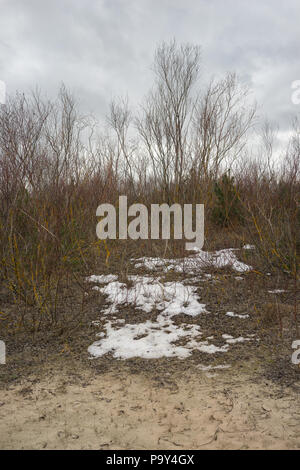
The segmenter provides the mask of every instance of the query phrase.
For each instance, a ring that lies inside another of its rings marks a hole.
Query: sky
[[[300,113],[300,105],[293,104],[291,84],[300,78],[299,46],[300,34],[300,0],[208,0],[50,0],[0,0],[0,80],[5,82],[8,95],[18,90],[26,92],[37,87],[50,97],[55,96],[62,81],[77,97],[83,112],[90,112],[100,119],[107,114],[109,103],[113,97],[128,95],[129,101],[135,106],[142,100],[153,83],[152,61],[155,49],[160,42],[176,39],[178,43],[189,42],[202,46],[201,74],[203,78],[223,76],[227,72],[236,72],[242,81],[249,86],[258,105],[258,114],[261,120],[266,119],[280,126],[282,139],[289,133],[292,117]]]

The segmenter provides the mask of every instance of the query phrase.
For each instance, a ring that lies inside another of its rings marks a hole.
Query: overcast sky
[[[63,81],[80,99],[83,110],[93,112],[98,118],[105,115],[109,101],[113,96],[128,94],[129,100],[135,104],[145,95],[152,82],[151,65],[155,48],[159,42],[176,38],[178,42],[191,42],[202,46],[202,69],[204,76],[220,75],[228,71],[235,71],[252,89],[259,106],[259,114],[279,123],[283,131],[287,131],[292,116],[300,113],[300,108],[291,102],[291,82],[300,79],[299,38],[300,0],[177,0],[0,0],[0,79],[6,82],[8,94],[17,90],[24,91],[37,86],[51,97]]]

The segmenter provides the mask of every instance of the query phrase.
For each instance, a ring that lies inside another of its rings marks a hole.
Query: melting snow
[[[247,341],[251,341],[251,338],[237,337],[239,338],[234,338],[230,335],[224,334],[223,333],[222,338],[226,340],[226,343],[231,344],[246,342]]]
[[[135,260],[135,267],[138,268],[143,267],[150,270],[155,270],[163,267],[165,272],[172,270],[178,272],[186,272],[194,274],[200,269],[212,267],[217,268],[221,268],[229,266],[237,272],[245,272],[249,271],[253,268],[242,262],[237,260],[235,253],[234,253],[237,249],[230,248],[232,249],[225,249],[210,253],[198,249],[196,253],[193,257],[187,257],[179,259],[167,259],[163,260],[160,258],[142,258]]]
[[[135,357],[150,359],[165,357],[176,357],[183,359],[191,355],[193,350],[198,350],[209,354],[213,354],[217,352],[228,352],[228,345],[217,347],[205,341],[198,340],[202,334],[198,325],[187,325],[177,326],[171,320],[167,320],[160,314],[156,322],[147,321],[139,324],[127,324],[120,328],[114,328],[111,322],[107,322],[105,326],[106,332],[106,338],[96,342],[87,349],[92,356],[99,357],[111,351],[114,357],[120,359],[127,359]],[[186,339],[186,343],[182,346],[175,343],[182,339]]]
[[[191,353],[189,342],[184,346],[175,345],[174,342],[184,338],[194,337],[201,335],[199,329],[196,325],[189,329],[185,329],[177,326],[170,321],[164,321],[161,316],[157,322],[146,321],[145,323],[137,324],[127,324],[120,328],[114,328],[109,320],[105,326],[107,337],[96,342],[88,348],[89,353],[93,356],[99,357],[111,351],[115,358],[124,359],[139,357],[147,359],[151,359],[163,357],[178,357],[182,359],[188,357]]]
[[[234,312],[228,312],[227,311],[226,316],[240,318],[240,319],[244,319],[249,318],[249,315],[246,314],[244,315],[235,314]]]
[[[149,358],[172,357],[186,358],[195,350],[211,354],[218,352],[224,352],[228,351],[228,344],[218,347],[206,341],[198,341],[202,334],[198,325],[181,324],[181,326],[176,325],[172,319],[175,315],[183,314],[194,317],[202,313],[207,313],[204,304],[199,303],[196,292],[196,287],[186,286],[179,282],[168,282],[164,284],[151,277],[137,276],[129,276],[129,280],[133,282],[133,286],[129,287],[117,281],[113,281],[103,287],[94,287],[107,296],[111,306],[105,313],[116,313],[121,305],[129,304],[149,314],[155,307],[160,313],[154,323],[148,319],[145,323],[118,325],[118,321],[107,321],[105,325],[106,336],[103,332],[99,334],[100,340],[91,345],[88,350],[91,355],[98,357],[112,351],[114,358],[125,359],[136,357]],[[175,343],[182,339],[186,340],[184,345],[179,345]]]
[[[115,281],[119,278],[118,277],[117,275],[110,274],[108,275],[93,275],[85,279],[90,282],[104,284],[104,283],[108,283],[114,281]]]
[[[286,292],[285,290],[277,289],[276,290],[272,290],[268,291],[268,293],[273,294],[278,294]]]
[[[141,276],[129,276],[129,280],[133,282],[133,287],[127,287],[126,284],[115,281],[111,282],[103,287],[93,287],[107,296],[111,306],[103,313],[116,313],[119,306],[128,304],[147,313],[151,312],[155,308],[160,311],[166,316],[170,317],[181,313],[192,316],[196,316],[206,312],[204,304],[198,303],[197,288],[192,286],[186,286],[179,282],[167,282],[163,284],[156,279],[151,277]]]
[[[224,344],[220,346],[216,346],[210,342],[213,336],[201,341],[202,333],[198,325],[183,323],[176,325],[172,317],[181,314],[193,317],[207,312],[204,304],[200,303],[197,293],[197,287],[185,284],[196,279],[187,279],[182,282],[170,282],[162,283],[158,278],[147,276],[129,276],[130,285],[119,282],[117,275],[110,275],[91,276],[86,280],[100,285],[93,287],[106,296],[109,307],[103,312],[110,315],[104,326],[104,331],[97,335],[99,339],[87,349],[92,356],[99,357],[110,352],[115,358],[126,359],[137,357],[149,359],[164,357],[177,357],[183,359],[189,356],[195,350],[209,354],[222,353],[227,352],[231,344],[251,341],[250,337],[246,338],[241,337],[237,338],[223,334]],[[253,268],[237,260],[234,249],[227,249],[211,253],[198,250],[194,256],[181,259],[141,258],[135,261],[135,268],[142,267],[154,271],[161,267],[165,271],[173,270],[180,273],[198,274],[200,268],[213,267],[218,268],[229,266],[239,272],[247,272]],[[147,314],[155,310],[159,312],[155,321],[147,320],[143,323],[129,324],[122,319],[114,317],[124,305],[143,311]],[[248,315],[237,315],[232,312],[226,312],[228,316],[243,318],[247,319]],[[218,366],[214,368],[226,368],[231,366]],[[212,275],[203,275],[208,278]]]
[[[220,365],[214,366],[208,365],[210,366],[201,365],[201,364],[196,367],[198,368],[202,371],[217,370],[228,369],[232,366],[228,365]]]

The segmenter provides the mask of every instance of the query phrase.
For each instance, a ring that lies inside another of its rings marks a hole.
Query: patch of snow
[[[228,351],[228,347],[229,346],[225,345],[221,347],[218,347],[212,344],[209,345],[208,342],[203,342],[198,344],[198,346],[192,342],[191,345],[194,346],[194,349],[198,349],[201,352],[209,354],[214,354],[218,352],[226,352]]]
[[[233,337],[232,336],[227,334],[223,334],[222,337],[222,338],[227,340],[228,339],[233,339]]]
[[[166,259],[158,258],[154,258],[148,257],[150,258],[141,258],[134,261],[138,261],[139,262],[135,264],[135,268],[145,268],[150,270],[154,270],[159,267],[166,266],[168,262],[168,260]]]
[[[201,365],[201,364],[196,367],[203,371],[216,370],[223,370],[231,368],[231,365],[220,365],[214,366],[208,365],[210,366]]]
[[[250,341],[255,338],[253,337],[256,335],[246,335],[248,336],[247,338],[241,337],[235,338],[230,335],[226,334],[224,334],[223,333],[222,338],[225,339],[227,344],[233,344],[246,342]]]
[[[86,278],[87,281],[90,282],[102,284],[112,282],[117,280],[118,278],[118,276],[117,275],[109,274],[107,275],[93,275]]]
[[[135,324],[126,324],[120,325],[120,320],[106,322],[105,326],[106,334],[100,333],[101,339],[90,346],[88,350],[92,356],[99,357],[109,352],[116,358],[127,359],[134,357],[150,358],[171,357],[186,358],[195,350],[209,354],[214,354],[218,352],[227,352],[229,346],[226,344],[220,347],[198,339],[202,334],[198,325],[182,323],[180,327],[174,323],[172,319],[175,315],[183,314],[194,317],[202,313],[207,313],[204,304],[199,303],[195,287],[186,286],[179,282],[168,282],[164,284],[151,277],[139,276],[129,276],[129,280],[134,283],[131,288],[125,284],[115,281],[103,287],[96,287],[100,292],[106,294],[111,305],[109,312],[116,312],[120,306],[128,304],[147,313],[151,312],[155,308],[160,312],[155,322],[148,320],[143,323]],[[177,345],[178,341],[183,339],[187,340],[184,345]]]
[[[214,267],[218,268],[230,266],[233,269],[239,272],[246,272],[252,269],[253,268],[249,266],[242,262],[238,261],[234,253],[237,250],[231,249],[224,249],[226,250],[221,250],[217,252],[213,255],[212,264]]]
[[[249,338],[240,337],[236,338],[230,338],[226,340],[226,343],[230,344],[243,343],[241,342],[251,341],[251,339]]]
[[[243,246],[243,249],[246,250],[254,250],[256,248],[255,245],[254,245],[247,244]]]
[[[111,315],[104,325],[104,332],[99,333],[98,338],[88,349],[91,356],[99,357],[110,352],[116,359],[126,359],[137,357],[152,359],[163,357],[176,357],[183,359],[191,355],[195,350],[208,354],[223,353],[227,352],[231,344],[252,340],[248,338],[234,338],[229,335],[223,335],[224,344],[220,346],[211,345],[212,336],[203,340],[199,325],[183,323],[176,325],[172,317],[182,314],[193,317],[207,312],[205,304],[200,303],[196,287],[185,282],[169,282],[163,283],[157,278],[149,276],[128,276],[130,285],[119,282],[117,275],[110,275],[90,276],[87,280],[91,282],[101,284],[93,288],[106,296],[109,307],[103,312]],[[166,271],[172,270],[194,274],[201,268],[209,266],[219,267],[230,266],[237,271],[244,272],[252,268],[238,261],[232,248],[211,253],[198,250],[194,257],[188,257],[181,260],[163,260],[159,258],[142,258],[136,263],[135,267],[145,267],[151,270],[163,267]],[[159,313],[155,321],[147,320],[142,323],[132,324],[125,323],[124,319],[113,318],[113,314],[117,314],[125,305],[142,311],[148,314],[154,310]],[[246,319],[247,315],[236,315],[232,312],[226,312],[230,315]],[[212,278],[210,274],[204,277]],[[191,278],[184,281],[191,282]]]
[[[205,305],[198,302],[197,287],[186,286],[179,282],[168,282],[163,284],[153,277],[139,276],[129,276],[129,280],[134,284],[131,288],[125,284],[115,281],[103,287],[96,287],[98,291],[106,295],[111,305],[105,313],[116,313],[121,306],[130,305],[147,313],[151,312],[155,307],[160,313],[155,322],[147,320],[145,323],[117,325],[118,321],[109,321],[105,323],[106,337],[101,333],[101,339],[90,346],[88,350],[91,355],[98,357],[112,351],[114,358],[125,359],[133,357],[151,358],[168,357],[175,357],[184,358],[189,356],[194,348],[210,354],[227,351],[227,345],[221,348],[216,347],[205,342],[199,342],[195,339],[202,335],[199,325],[190,325],[184,323],[180,326],[175,325],[172,319],[175,315],[184,314],[193,317],[206,312]],[[174,344],[185,337],[187,343],[183,346]]]
[[[164,267],[165,272],[172,270],[181,273],[185,272],[193,274],[197,273],[201,269],[214,267],[215,268],[222,268],[228,266],[238,272],[245,272],[249,271],[253,268],[242,262],[237,260],[235,253],[233,252],[238,250],[237,249],[230,248],[232,249],[225,249],[213,252],[206,252],[201,250],[197,250],[195,255],[191,257],[187,257],[179,259],[167,259],[163,260],[160,258],[142,258],[135,260],[135,267],[144,267],[150,270],[155,270],[158,268]]]
[[[179,282],[168,282],[163,284],[153,277],[139,276],[129,276],[129,280],[133,282],[133,286],[128,288],[126,284],[117,281],[111,282],[107,285],[103,287],[94,287],[100,292],[106,295],[111,305],[105,312],[105,314],[117,312],[119,306],[123,306],[128,304],[147,313],[151,312],[155,308],[163,313],[163,315],[170,318],[175,315],[182,314],[192,316],[196,316],[202,313],[206,313],[205,304],[199,303],[197,293],[196,295],[197,288],[192,286],[186,286]]]
[[[97,341],[88,348],[88,352],[95,357],[100,357],[107,353],[111,352],[114,358],[121,359],[129,359],[135,357],[140,357],[146,359],[155,359],[163,357],[176,357],[181,359],[185,359],[192,354],[193,350],[197,350],[209,354],[213,354],[217,352],[227,352],[229,345],[218,347],[205,341],[197,341],[197,337],[201,336],[202,334],[198,325],[190,325],[188,330],[174,324],[171,320],[167,320],[160,314],[156,322],[147,321],[139,324],[127,324],[119,328],[114,328],[111,321],[108,321],[105,326],[106,330],[106,338]],[[187,342],[181,346],[176,344],[179,340],[186,338]]]
[[[268,293],[273,294],[278,294],[286,292],[285,290],[277,289],[276,290],[272,290],[268,291]]]
[[[174,343],[183,338],[195,337],[201,335],[198,325],[186,332],[182,327],[177,326],[170,321],[167,322],[160,316],[158,323],[149,321],[139,324],[127,324],[120,328],[115,329],[110,321],[106,323],[106,338],[96,342],[87,349],[92,356],[99,357],[109,352],[111,352],[115,358],[122,359],[129,359],[135,357],[139,357],[147,359],[152,359],[164,357],[177,357],[183,359],[189,356],[192,352],[188,344],[185,346],[179,346]]]
[[[240,319],[244,319],[249,318],[249,315],[246,314],[244,315],[235,314],[234,312],[228,312],[227,311],[226,316],[240,318]]]

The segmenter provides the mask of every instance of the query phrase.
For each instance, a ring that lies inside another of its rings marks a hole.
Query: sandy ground
[[[283,388],[265,380],[254,382],[252,377],[237,370],[224,370],[208,373],[193,368],[175,377],[140,374],[131,374],[124,370],[95,375],[79,382],[64,374],[55,372],[38,381],[28,377],[18,384],[0,391],[0,449],[6,449],[288,449],[300,449],[300,408],[299,389]]]

